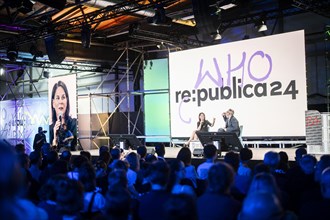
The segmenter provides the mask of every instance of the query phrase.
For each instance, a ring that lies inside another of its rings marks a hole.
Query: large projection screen
[[[68,131],[69,129],[74,136],[74,138],[71,145],[76,146],[77,142],[77,90],[76,77],[75,73],[70,75],[60,76],[58,77],[50,78],[48,82],[48,86],[49,92],[48,91],[49,105],[49,143],[52,143],[54,136],[53,128],[57,120],[59,120],[59,115],[64,118],[64,120],[67,125]],[[51,98],[54,94],[54,99]]]
[[[212,121],[212,118],[216,118],[216,123],[210,130],[215,132],[218,128],[226,126],[220,114],[230,108],[235,109],[235,115],[243,129],[242,137],[290,137],[305,136],[305,126],[304,113],[307,108],[305,54],[304,30],[288,33],[224,44],[170,53],[169,58],[170,82],[171,137],[188,137],[196,127],[199,112],[204,112],[207,120]]]

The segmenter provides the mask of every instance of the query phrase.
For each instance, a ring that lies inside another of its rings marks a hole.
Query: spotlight
[[[223,10],[227,10],[231,8],[236,7],[238,5],[237,1],[233,0],[221,0],[223,1],[218,1],[216,6],[218,7],[216,8],[219,8]]]
[[[18,50],[15,44],[13,43],[11,43],[8,48],[7,51],[7,57],[10,61],[15,62],[18,56]]]
[[[219,28],[216,32],[216,33],[213,38],[216,42],[216,40],[221,40],[222,38]]]
[[[81,39],[83,48],[90,48],[91,44],[91,30],[90,25],[86,24],[82,26],[81,35]]]
[[[263,32],[268,30],[266,29],[268,29],[266,24],[264,20],[261,20],[255,23],[255,28],[256,28],[258,32]]]
[[[3,76],[5,73],[5,68],[1,66],[0,69],[0,76]]]
[[[166,49],[166,45],[165,47],[164,42],[160,42],[162,43],[156,45],[159,50]]]

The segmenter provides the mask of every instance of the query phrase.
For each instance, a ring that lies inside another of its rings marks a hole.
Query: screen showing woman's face
[[[56,90],[55,95],[53,101],[53,107],[55,110],[57,118],[58,118],[59,114],[65,114],[67,107],[67,98],[63,88],[62,87],[58,87]]]

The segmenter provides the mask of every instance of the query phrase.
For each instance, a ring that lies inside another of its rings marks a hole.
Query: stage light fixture
[[[258,32],[263,32],[268,30],[266,29],[268,29],[266,24],[264,20],[261,20],[255,23],[255,28],[256,28]]]
[[[90,25],[86,24],[82,26],[81,35],[81,40],[83,48],[90,48],[91,44],[91,29]]]
[[[33,61],[35,61],[37,57],[43,57],[43,55],[42,51],[39,50],[36,46],[37,45],[32,44],[29,51],[30,53],[33,57]]]
[[[5,73],[5,68],[1,66],[0,69],[0,76],[3,76]]]
[[[222,36],[219,29],[216,31],[216,33],[213,38],[216,42],[216,40],[221,40],[222,38]]]
[[[164,43],[165,42],[161,42],[161,43],[156,45],[159,50],[167,49],[166,48],[166,47]]]
[[[155,7],[154,9],[155,11],[155,15],[152,17],[147,18],[147,20],[150,25],[159,26],[171,26],[172,21],[171,18],[167,17],[165,11],[164,7],[162,3],[158,3]]]
[[[49,72],[45,70],[44,72],[43,70],[43,77],[48,79],[50,74]]]
[[[223,1],[218,1],[217,3],[217,7],[223,10],[227,10],[234,7],[238,6],[238,5],[237,1],[233,0],[221,0]]]
[[[7,51],[7,57],[10,61],[15,62],[18,56],[18,50],[15,44],[16,43],[11,43],[8,48]]]
[[[34,3],[33,3],[29,0],[23,0],[18,8],[18,11],[24,14],[26,14],[32,11],[32,10]]]

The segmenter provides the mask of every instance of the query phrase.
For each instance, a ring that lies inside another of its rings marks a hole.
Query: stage
[[[252,160],[261,161],[263,160],[265,154],[269,151],[273,151],[278,152],[283,151],[287,153],[289,158],[289,161],[294,161],[296,148],[249,148],[253,151],[253,156]],[[165,151],[166,149],[165,158],[171,159],[169,158],[176,158],[177,155],[181,147],[166,147]],[[98,154],[99,150],[98,149],[94,149],[92,150],[88,150],[91,154],[93,157],[97,157],[99,153]],[[81,151],[73,151],[72,154],[75,155],[79,155]],[[192,156],[193,159],[203,159],[203,157],[198,157]],[[129,153],[130,152],[129,150],[125,150],[125,154]],[[222,156],[223,156],[227,153],[226,152],[222,152]],[[316,155],[317,159],[319,159],[319,155]]]

